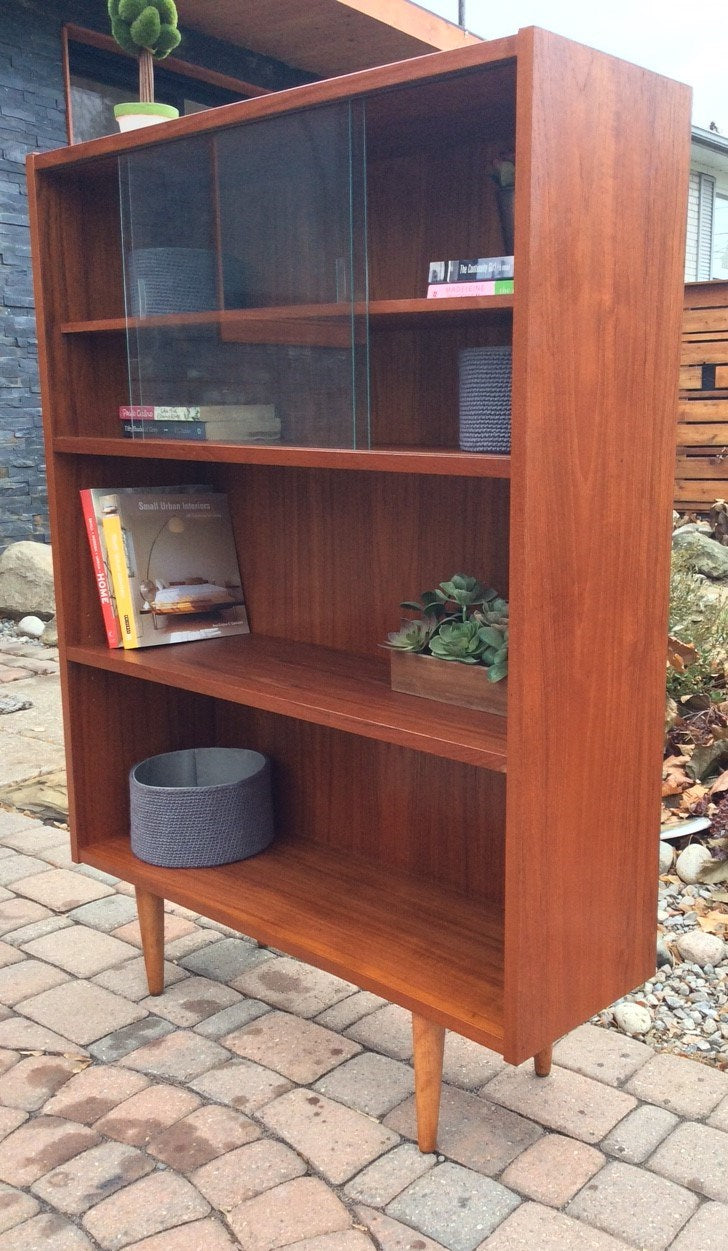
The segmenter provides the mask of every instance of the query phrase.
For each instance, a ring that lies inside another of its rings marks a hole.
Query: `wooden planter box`
[[[390,656],[391,667],[390,680],[392,689],[408,694],[505,716],[507,711],[507,678],[495,684],[489,681],[485,667],[441,660],[435,657],[402,651],[391,651]]]

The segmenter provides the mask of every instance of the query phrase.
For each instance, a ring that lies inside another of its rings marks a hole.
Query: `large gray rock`
[[[677,550],[686,551],[689,555],[691,564],[696,572],[713,579],[728,579],[728,548],[719,543],[712,538],[696,530],[679,529],[673,533],[673,547]]]
[[[30,613],[46,619],[54,616],[55,610],[51,549],[48,545],[30,541],[21,541],[10,545],[0,557],[0,614],[18,619]]]

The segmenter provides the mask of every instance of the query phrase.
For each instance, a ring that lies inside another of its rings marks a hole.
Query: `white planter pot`
[[[114,107],[114,114],[121,131],[125,132],[130,131],[176,118],[179,116],[179,110],[172,106],[155,102],[131,102],[119,104]]]

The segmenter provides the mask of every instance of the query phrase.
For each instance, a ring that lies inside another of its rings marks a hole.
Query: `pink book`
[[[492,280],[477,280],[475,281],[460,281],[452,283],[429,284],[427,292],[427,299],[438,298],[496,295],[496,282]]]

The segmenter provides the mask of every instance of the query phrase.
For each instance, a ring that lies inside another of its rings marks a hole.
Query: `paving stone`
[[[198,976],[190,976],[170,988],[165,989],[163,995],[150,997],[142,1000],[142,1006],[178,1026],[191,1027],[215,1013],[240,1001],[241,996],[234,990],[210,979]]]
[[[47,865],[37,862],[42,865],[43,871],[14,882],[13,890],[56,912],[67,912],[113,893],[112,888],[90,880],[76,872],[61,868],[49,869]],[[5,862],[0,861],[0,876]]]
[[[209,1205],[188,1181],[165,1169],[145,1177],[96,1205],[83,1218],[84,1228],[108,1251],[114,1251],[156,1233],[208,1215]]]
[[[54,1213],[40,1214],[0,1236],[0,1251],[59,1251],[92,1251],[92,1243],[86,1235],[59,1215]]]
[[[350,1230],[345,1232],[323,1235],[295,1243],[290,1251],[308,1251],[374,1251],[374,1243],[362,1232],[358,1230]]]
[[[0,1104],[29,1111],[36,1111],[64,1084],[77,1072],[78,1062],[61,1056],[31,1056],[21,1060],[0,1078]]]
[[[90,1125],[149,1085],[149,1079],[142,1075],[131,1071],[105,1066],[95,1065],[70,1078],[59,1091],[44,1106],[44,1114],[63,1117],[68,1120]]]
[[[93,979],[95,983],[114,993],[121,995],[136,1002],[149,998],[149,992],[146,971],[143,957],[139,956],[123,964],[97,974]],[[187,978],[188,973],[166,959],[163,964],[164,986],[169,987]],[[153,997],[150,1001],[154,1006],[152,1010],[156,1012],[156,1007],[160,997]]]
[[[325,1179],[335,1184],[343,1183],[375,1158],[398,1142],[398,1136],[368,1116],[304,1089],[294,1089],[259,1111],[259,1119],[303,1155]]]
[[[193,1173],[190,1179],[214,1207],[226,1212],[265,1191],[305,1174],[307,1170],[306,1165],[296,1153],[281,1143],[270,1139],[263,1139],[240,1147],[202,1166]]]
[[[638,1107],[614,1128],[601,1144],[602,1149],[626,1163],[641,1164],[678,1123],[678,1117],[666,1110],[646,1103]]]
[[[236,1237],[247,1251],[270,1251],[307,1238],[350,1229],[351,1218],[346,1208],[327,1186],[319,1178],[301,1177],[277,1186],[235,1207],[228,1215],[228,1221]]]
[[[148,1145],[146,1149],[149,1154],[179,1171],[187,1174],[226,1153],[232,1153],[235,1149],[260,1137],[260,1129],[252,1120],[229,1108],[209,1105],[197,1109],[156,1136]]]
[[[269,1005],[254,999],[241,998],[237,1003],[214,1014],[194,1026],[194,1031],[202,1036],[215,1039],[220,1039],[270,1011]]]
[[[567,1213],[647,1251],[661,1251],[668,1246],[698,1206],[698,1199],[687,1190],[661,1177],[657,1178],[639,1167],[612,1161],[572,1200],[567,1209]]]
[[[212,1218],[192,1222],[149,1237],[128,1246],[126,1251],[234,1251],[238,1244],[234,1243],[220,1223]]]
[[[35,1216],[39,1209],[39,1203],[28,1195],[14,1188],[4,1185],[0,1185],[0,1233],[3,1233],[17,1225]]]
[[[37,1196],[66,1215],[78,1216],[119,1190],[151,1172],[155,1164],[143,1153],[130,1146],[116,1142],[101,1144],[77,1156],[74,1160],[51,1171],[35,1183],[32,1188]]]
[[[0,810],[0,840],[9,845],[13,845],[10,841],[18,832],[38,830],[44,828],[40,822],[23,814],[4,810]]]
[[[509,1067],[498,1053],[477,1044],[451,1031],[446,1031],[443,1064],[443,1080],[447,1083],[467,1089],[476,1089]]]
[[[47,910],[43,908],[44,918],[27,925],[22,924],[16,929],[5,933],[4,938],[6,943],[12,945],[17,948],[21,947],[37,938],[54,933],[62,929],[71,927],[73,923],[65,916],[47,914]],[[20,900],[15,902],[25,902],[30,907],[32,902]]]
[[[427,1237],[415,1230],[372,1208],[361,1205],[356,1210],[357,1219],[373,1234],[381,1251],[443,1251],[443,1245]],[[528,1251],[536,1251],[533,1247]]]
[[[69,844],[69,835],[66,831],[36,823],[31,823],[6,836],[0,831],[0,835],[4,847],[13,849],[24,854],[34,856],[41,852],[51,848],[63,847],[68,850]]]
[[[119,1029],[141,1019],[147,1015],[146,1010],[90,982],[82,980],[74,980],[23,1001],[22,1013],[41,1025],[54,1025],[75,1042],[84,1045],[93,1042],[114,1030]]]
[[[469,1169],[449,1162],[436,1167],[417,1180],[386,1207],[387,1214],[407,1223],[455,1251],[473,1251],[492,1230],[519,1205],[519,1197],[491,1179]]]
[[[98,1134],[83,1126],[54,1117],[39,1117],[24,1124],[0,1143],[0,1179],[14,1186],[27,1187],[46,1173],[99,1143]]]
[[[690,1118],[702,1118],[711,1113],[722,1099],[728,1095],[728,1075],[691,1059],[662,1053],[655,1056],[637,1072],[625,1088],[641,1100],[664,1107],[680,1116]]]
[[[540,1127],[512,1111],[488,1103],[478,1096],[455,1087],[443,1086],[440,1107],[438,1145],[443,1154],[463,1165],[487,1176],[494,1176],[540,1137],[542,1133]],[[408,1137],[416,1138],[415,1102],[413,1098],[403,1103],[385,1118],[384,1125]]]
[[[112,1063],[137,1050],[145,1043],[162,1037],[174,1031],[174,1026],[169,1022],[158,1017],[150,1015],[141,1020],[102,1038],[90,1046],[89,1051],[97,1060],[106,1063]]]
[[[79,978],[89,978],[107,968],[123,963],[134,956],[133,948],[110,935],[101,933],[82,925],[74,925],[66,929],[50,934],[26,944],[25,949],[30,954],[60,967]]]
[[[68,980],[68,975],[55,967],[44,962],[32,959],[23,959],[20,953],[16,953],[21,963],[12,963],[0,970],[0,1003],[11,1006]]]
[[[221,940],[221,936],[214,932],[195,926],[195,930],[178,939],[165,943],[165,955],[170,960],[180,960],[195,951],[200,950]]]
[[[194,931],[196,927],[193,923],[184,918],[165,912],[164,919],[164,930],[165,942],[177,939]],[[141,935],[138,920],[124,924],[113,932],[115,937],[138,948],[142,947]]]
[[[728,1096],[716,1108],[708,1119],[708,1125],[728,1132]]]
[[[342,1032],[365,1016],[379,1008],[386,1005],[386,1001],[370,992],[359,991],[326,1009],[315,1018],[316,1023],[333,1030]]]
[[[203,1038],[189,1031],[178,1030],[170,1034],[153,1040],[124,1056],[119,1061],[123,1066],[148,1073],[153,1076],[185,1082],[228,1059],[229,1053],[214,1041]]]
[[[273,1011],[255,1021],[243,1029],[226,1036],[221,1040],[225,1046],[239,1055],[262,1064],[299,1083],[309,1084],[361,1050],[357,1044],[309,1021],[278,1011]]]
[[[65,1054],[69,1052],[85,1054],[85,1049],[72,1041],[19,1015],[16,1015],[8,1019],[0,1021],[0,1048],[7,1048],[22,1051],[35,1051]]]
[[[0,970],[25,959],[24,954],[20,952],[15,948],[5,942],[0,941]]]
[[[307,1018],[311,1018],[340,1000],[348,997],[357,989],[352,983],[287,957],[265,960],[235,979],[232,984],[238,990],[247,995],[259,999],[285,1011]]]
[[[317,1082],[314,1089],[340,1102],[374,1117],[380,1117],[402,1102],[414,1090],[414,1074],[411,1067],[399,1061],[371,1052],[364,1052],[338,1067]]]
[[[4,1074],[17,1063],[20,1058],[19,1053],[15,1051],[6,1049],[0,1049],[0,1074]]]
[[[699,1192],[711,1199],[728,1203],[728,1133],[708,1126],[688,1122],[679,1125],[650,1158],[646,1167],[663,1176]]]
[[[555,1066],[548,1078],[537,1078],[530,1064],[521,1068],[508,1070],[497,1077],[485,1087],[482,1093],[486,1098],[511,1109],[547,1127],[595,1145],[611,1128],[636,1106],[636,1100],[628,1094],[611,1088],[575,1072]]]
[[[709,1202],[702,1205],[680,1233],[671,1247],[671,1251],[725,1251],[728,1228],[728,1206],[715,1202]]]
[[[0,1107],[0,1142],[4,1139],[28,1119],[28,1115],[24,1110],[4,1108]]]
[[[23,898],[15,898],[0,902],[0,935],[6,935],[20,928],[50,917],[50,911],[31,900]]]
[[[254,1111],[290,1090],[292,1084],[279,1074],[254,1062],[243,1059],[236,1059],[211,1069],[190,1081],[189,1085],[207,1098],[226,1104],[246,1112]]]
[[[347,1038],[355,1040],[372,1050],[377,1051],[401,1060],[411,1060],[413,1053],[411,1014],[396,1004],[387,1004],[386,1006],[366,1016],[345,1031]]]
[[[41,874],[48,871],[48,866],[43,860],[17,853],[0,859],[0,885],[7,886],[15,883],[34,874]]]
[[[621,1240],[544,1206],[534,1203],[525,1203],[504,1221],[492,1235],[481,1244],[477,1251],[625,1251],[625,1243]]]
[[[136,916],[136,904],[134,900],[112,891],[103,897],[99,897],[76,908],[69,914],[72,920],[103,932],[108,933],[118,928]]]
[[[163,1084],[155,1084],[133,1095],[94,1123],[94,1129],[108,1137],[133,1146],[144,1147],[168,1127],[192,1112],[200,1105],[200,1099],[194,1094],[186,1090]]]
[[[503,1185],[543,1204],[555,1207],[563,1207],[598,1171],[606,1161],[601,1152],[586,1144],[561,1135],[550,1134],[543,1137],[512,1162],[500,1178]]]
[[[237,938],[221,938],[217,943],[209,944],[185,957],[181,961],[185,968],[196,974],[225,983],[232,983],[235,978],[262,962],[273,959],[270,952],[248,941]]]
[[[362,1203],[379,1207],[385,1206],[415,1180],[433,1167],[437,1159],[436,1154],[422,1154],[413,1143],[403,1143],[376,1160],[357,1175],[346,1185],[345,1192],[350,1198]]]
[[[620,1085],[655,1055],[652,1048],[636,1039],[588,1023],[576,1029],[559,1041],[554,1047],[553,1060],[558,1065],[612,1085]]]

